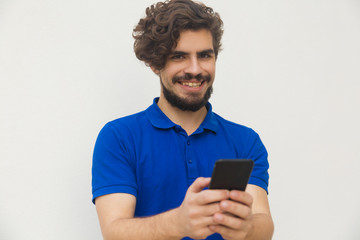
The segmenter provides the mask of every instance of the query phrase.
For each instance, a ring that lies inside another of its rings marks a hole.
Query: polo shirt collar
[[[145,110],[145,112],[149,120],[154,127],[162,129],[168,129],[173,127],[177,125],[171,121],[161,110],[158,106],[157,103],[159,99],[160,98],[155,98],[152,105]]]
[[[176,126],[176,124],[171,121],[162,111],[158,106],[157,103],[159,99],[158,97],[153,100],[153,104],[145,110],[145,112],[149,120],[154,127],[162,129],[168,129],[172,128]],[[197,131],[201,131],[201,133],[203,129],[206,129],[212,131],[216,133],[216,132],[218,128],[218,124],[215,117],[213,112],[212,111],[212,107],[210,103],[207,103],[206,107],[208,110],[207,114],[204,120]]]
[[[215,113],[212,112],[212,105],[208,102],[206,106],[206,107],[208,110],[208,112],[204,120],[200,126],[199,129],[200,130],[204,129],[209,130],[215,133],[217,132],[218,128],[218,123],[215,117]]]

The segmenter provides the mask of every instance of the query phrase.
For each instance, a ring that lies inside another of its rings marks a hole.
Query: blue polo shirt
[[[142,112],[115,120],[106,124],[99,134],[94,148],[92,175],[92,184],[93,202],[97,196],[114,193],[126,193],[134,195],[137,201],[136,205],[135,216],[147,216],[157,214],[179,206],[182,202],[188,188],[197,177],[211,177],[215,161],[219,159],[232,159],[236,158],[253,159],[255,164],[249,183],[260,186],[267,191],[268,183],[268,167],[267,152],[257,133],[251,129],[224,119],[212,111],[211,103],[207,104],[208,112],[203,122],[195,132],[189,136],[182,127],[172,122],[158,107],[156,98],[151,106]]]

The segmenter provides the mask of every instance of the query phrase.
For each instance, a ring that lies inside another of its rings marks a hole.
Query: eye
[[[175,60],[179,60],[184,58],[184,55],[177,54],[172,56],[171,55],[171,59]]]
[[[212,58],[212,54],[205,52],[207,53],[201,53],[199,57],[202,58]]]

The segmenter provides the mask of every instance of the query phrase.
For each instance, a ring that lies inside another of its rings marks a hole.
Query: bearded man
[[[104,239],[167,239],[271,239],[274,228],[269,208],[267,195],[268,187],[268,167],[267,152],[257,133],[251,129],[224,119],[213,112],[209,101],[215,76],[215,66],[221,43],[223,24],[218,14],[203,4],[187,0],[173,0],[155,4],[146,9],[146,16],[140,20],[133,33],[135,39],[134,48],[137,58],[145,62],[160,79],[161,88],[160,97],[154,99],[153,104],[144,111],[109,122],[100,132],[95,146],[93,160],[93,202],[95,203]],[[246,191],[214,190],[207,189],[214,164],[219,159],[253,159],[254,166]]]

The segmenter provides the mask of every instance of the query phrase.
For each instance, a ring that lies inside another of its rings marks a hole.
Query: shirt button
[[[187,140],[187,145],[190,145],[190,140]]]
[[[192,164],[192,160],[190,158],[189,163]]]

